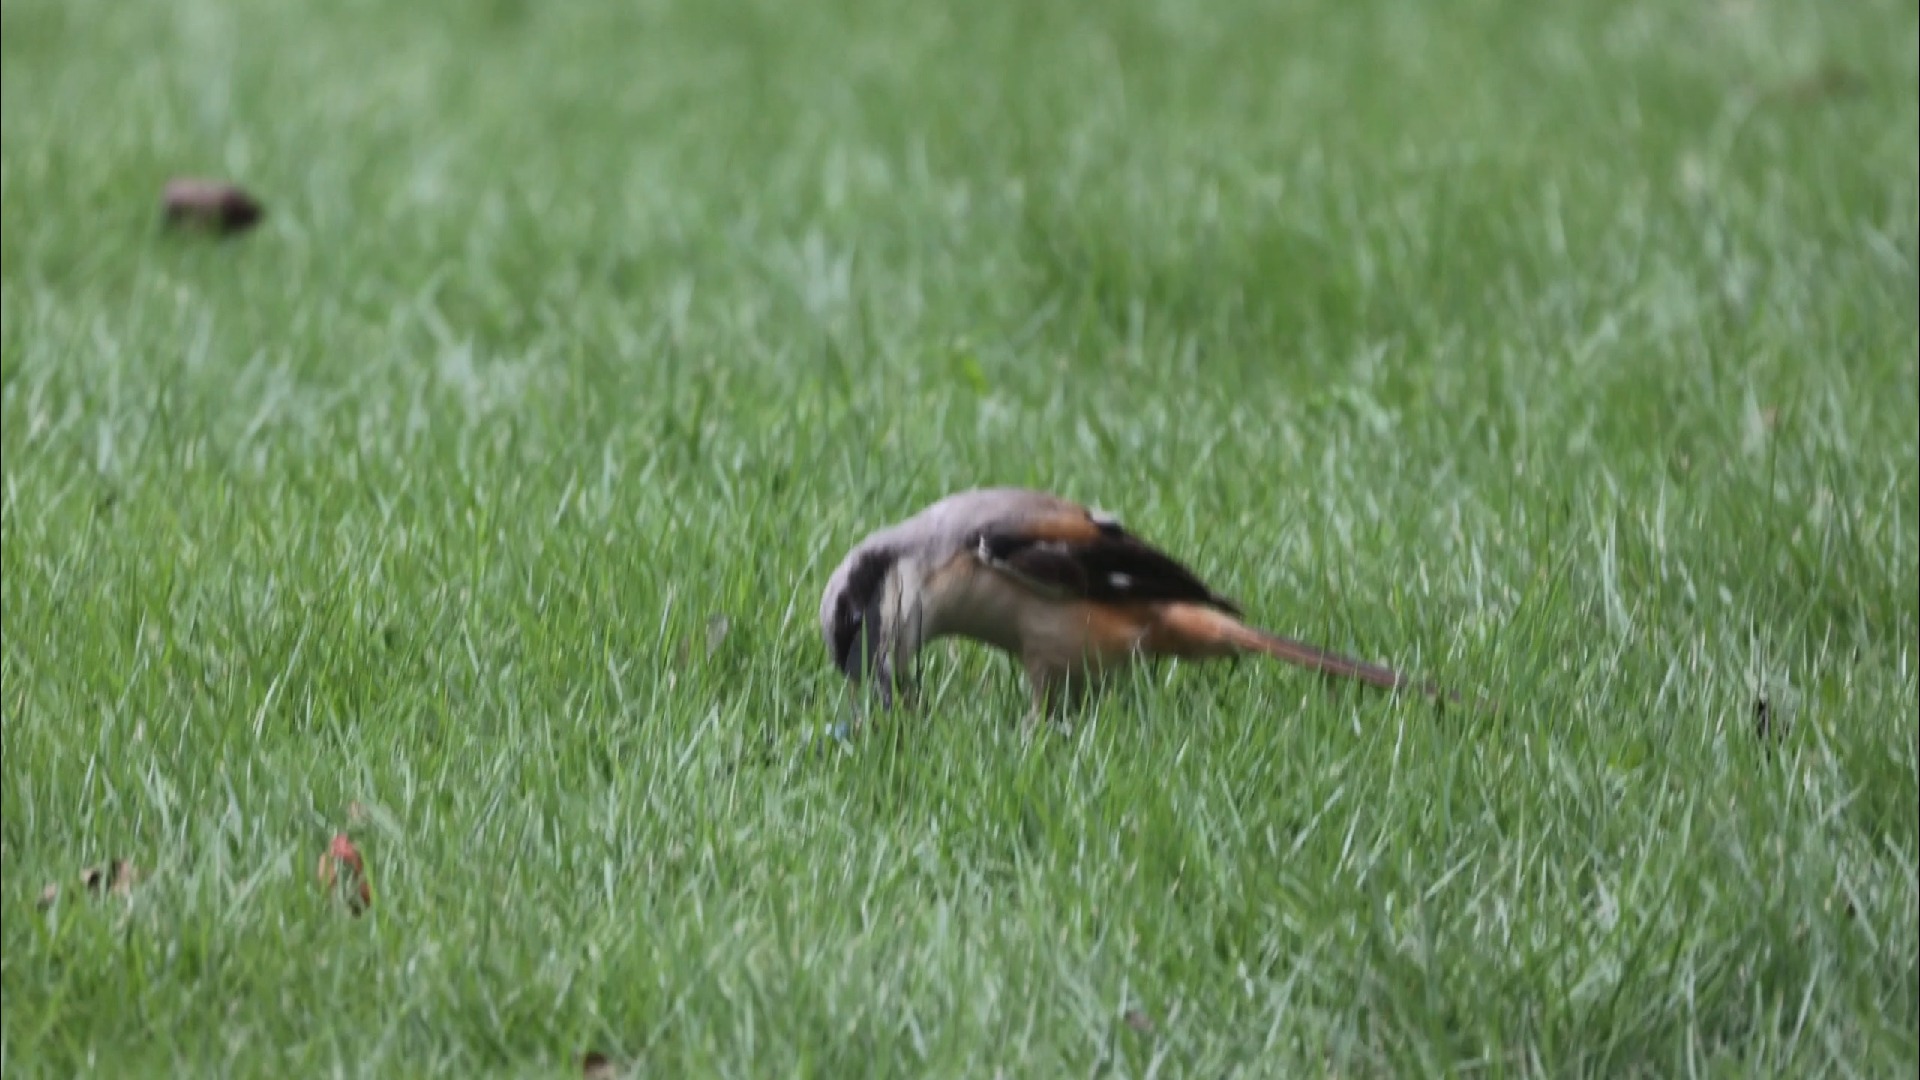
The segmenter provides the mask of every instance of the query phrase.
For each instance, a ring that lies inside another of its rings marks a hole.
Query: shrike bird
[[[922,646],[938,638],[959,635],[1015,656],[1027,673],[1037,717],[1076,702],[1134,661],[1168,657],[1193,660],[1257,654],[1393,691],[1412,689],[1431,697],[1441,692],[1384,668],[1260,630],[1241,621],[1237,605],[1213,591],[1184,565],[1131,534],[1109,516],[1043,492],[1003,488],[959,492],[863,539],[833,572],[821,601],[820,625],[836,666],[853,682],[876,684],[884,704],[911,683],[911,661]]]

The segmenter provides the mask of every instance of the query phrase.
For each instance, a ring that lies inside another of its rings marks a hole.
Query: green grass
[[[4,774],[0,973],[6,1075],[572,1075],[592,1048],[653,1075],[1912,1076],[1920,1059],[1920,705],[1919,18],[1912,3],[1064,0],[1056,3],[278,3],[9,0],[4,10],[0,329]],[[1500,697],[1499,717],[1446,714],[1255,664],[1146,673],[1057,738],[1020,740],[1025,694],[1007,663],[963,648],[933,650],[927,708],[850,750],[798,757],[801,738],[848,707],[814,624],[826,572],[856,538],[954,488],[1035,484],[1118,511],[1270,626]],[[162,233],[155,200],[174,173],[234,176],[269,202],[265,227],[231,243]],[[352,920],[320,899],[313,861],[346,828],[373,868],[374,910]],[[127,900],[72,895],[81,867],[122,856],[151,872]],[[1785,734],[1756,738],[1758,696]]]

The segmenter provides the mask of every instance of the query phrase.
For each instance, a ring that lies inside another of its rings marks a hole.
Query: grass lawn
[[[1920,277],[1920,12],[1899,0],[1460,0],[695,3],[9,0],[4,10],[0,187],[0,610],[4,610],[0,1066],[13,1076],[578,1076],[587,1050],[650,1076],[1904,1076],[1920,1068]],[[814,621],[828,570],[858,537],[954,489],[1038,485],[1118,512],[1272,627],[1502,699],[1498,716],[1447,713],[1255,663],[1148,671],[1050,738],[1020,739],[1026,695],[1010,663],[966,647],[931,650],[927,707],[845,747],[803,755],[801,741],[850,707]],[[179,173],[236,178],[268,204],[260,229],[230,241],[161,230],[158,191]],[[374,905],[359,919],[323,898],[314,863],[339,831],[365,853]],[[123,857],[145,874],[127,896],[86,894],[81,869]]]

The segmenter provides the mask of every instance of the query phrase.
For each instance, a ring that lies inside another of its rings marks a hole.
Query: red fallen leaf
[[[334,836],[318,862],[317,875],[322,887],[329,895],[342,897],[352,915],[358,916],[371,906],[372,900],[370,885],[362,857],[348,836],[342,833]]]
[[[222,181],[192,178],[178,178],[168,182],[163,193],[163,208],[166,222],[173,225],[192,225],[223,234],[239,233],[251,228],[264,216],[264,209],[258,201],[238,187]]]

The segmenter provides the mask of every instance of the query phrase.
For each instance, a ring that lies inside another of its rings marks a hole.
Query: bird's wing
[[[973,553],[982,563],[1040,593],[1060,599],[1116,603],[1141,602],[1192,602],[1238,614],[1237,605],[1216,593],[1184,565],[1130,533],[1110,518],[1077,508],[1026,516],[982,527],[973,539]]]

